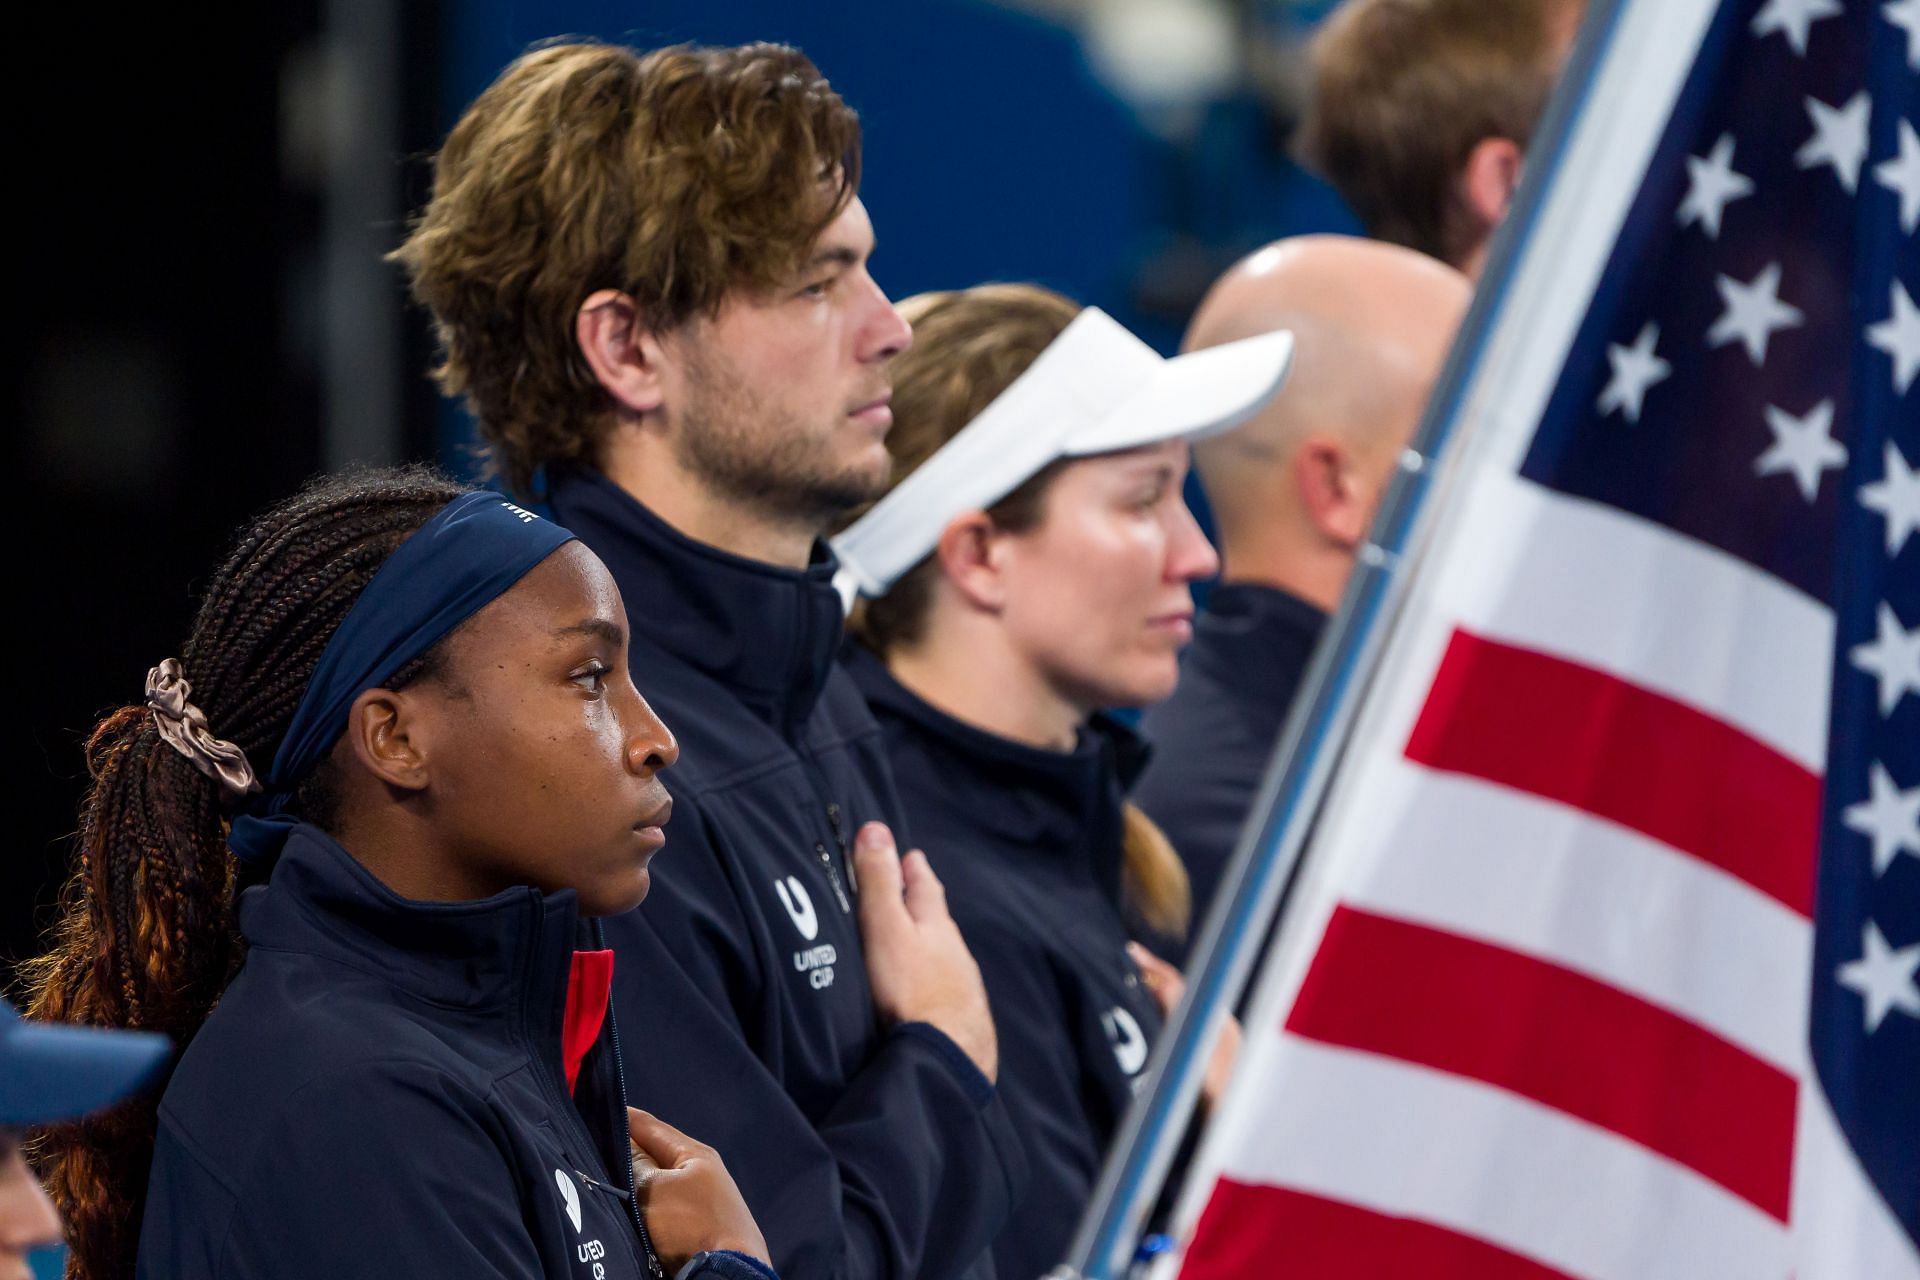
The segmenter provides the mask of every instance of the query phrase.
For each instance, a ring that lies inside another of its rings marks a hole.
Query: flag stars
[[[1735,143],[1733,135],[1723,133],[1706,156],[1689,156],[1686,161],[1690,188],[1678,211],[1678,222],[1683,228],[1697,222],[1711,239],[1717,239],[1726,205],[1733,200],[1752,194],[1755,188],[1751,179],[1731,169]]]
[[[1893,191],[1899,198],[1899,219],[1902,230],[1910,234],[1920,227],[1920,135],[1909,120],[1901,119],[1898,125],[1897,155],[1875,166],[1873,173],[1877,182]]]
[[[1889,557],[1899,556],[1907,537],[1920,530],[1920,469],[1908,465],[1898,447],[1890,440],[1884,444],[1884,471],[1882,480],[1861,487],[1857,496],[1861,505],[1884,516],[1886,524],[1886,549]]]
[[[1913,70],[1920,71],[1920,0],[1888,0],[1882,10],[1882,16],[1891,24],[1905,31],[1907,45],[1907,60]]]
[[[1611,368],[1611,378],[1599,397],[1597,410],[1603,416],[1617,410],[1622,412],[1629,423],[1637,423],[1642,411],[1644,398],[1649,387],[1671,375],[1671,364],[1654,353],[1658,338],[1658,326],[1649,320],[1643,327],[1633,345],[1610,344],[1607,353]]]
[[[1865,329],[1866,340],[1869,345],[1887,354],[1892,360],[1893,383],[1896,393],[1904,395],[1920,372],[1920,310],[1897,278],[1890,285],[1890,312],[1889,317]]]
[[[1777,31],[1784,34],[1797,55],[1804,56],[1807,51],[1811,26],[1814,22],[1842,13],[1842,7],[1838,0],[1770,0],[1753,20],[1749,29],[1758,38]]]
[[[1891,606],[1884,601],[1879,604],[1876,616],[1877,633],[1874,642],[1855,646],[1849,653],[1852,664],[1858,669],[1875,677],[1878,684],[1878,705],[1882,717],[1890,716],[1904,695],[1910,692],[1920,695],[1920,627],[1906,631]]]
[[[1920,967],[1920,943],[1894,950],[1871,920],[1863,926],[1862,958],[1840,965],[1836,981],[1863,997],[1865,1029],[1871,1035],[1892,1010],[1896,1009],[1920,1019],[1920,986],[1916,985],[1914,974]]]
[[[1805,499],[1810,503],[1816,500],[1824,471],[1843,467],[1847,459],[1846,447],[1831,437],[1835,404],[1829,399],[1822,401],[1804,415],[1797,417],[1771,405],[1766,408],[1767,425],[1774,435],[1774,442],[1755,462],[1755,473],[1761,476],[1784,473],[1791,474]]]
[[[1845,190],[1850,194],[1857,192],[1860,172],[1868,150],[1868,127],[1871,105],[1870,95],[1862,89],[1843,107],[1835,108],[1809,96],[1804,103],[1815,133],[1795,153],[1796,164],[1803,169],[1811,169],[1824,164],[1832,167]]]
[[[1876,876],[1883,875],[1902,851],[1920,860],[1920,786],[1904,791],[1897,788],[1891,775],[1881,762],[1876,761],[1870,770],[1870,797],[1843,810],[1843,822],[1848,827],[1871,840],[1873,868]]]
[[[1778,293],[1782,275],[1781,265],[1775,261],[1761,271],[1752,281],[1744,284],[1727,275],[1717,276],[1716,285],[1725,309],[1707,333],[1709,346],[1718,347],[1737,339],[1744,345],[1754,365],[1763,366],[1772,334],[1779,329],[1797,327],[1804,323],[1804,315],[1799,309],[1780,300]]]

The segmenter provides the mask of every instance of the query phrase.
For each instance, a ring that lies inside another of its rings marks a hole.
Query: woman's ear
[[[1005,605],[1005,587],[1002,574],[1004,542],[990,517],[983,511],[970,511],[953,518],[943,530],[935,551],[945,578],[964,599],[975,608],[997,613]]]
[[[358,763],[376,778],[390,786],[409,791],[423,791],[429,784],[429,737],[421,714],[424,709],[419,700],[409,698],[405,693],[376,688],[361,692],[350,708],[345,737]]]
[[[594,377],[619,406],[637,415],[659,408],[663,399],[661,380],[661,351],[656,335],[644,327],[635,302],[628,294],[604,288],[588,296],[576,314],[576,342]]]

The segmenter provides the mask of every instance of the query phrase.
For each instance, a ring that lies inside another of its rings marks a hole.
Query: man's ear
[[[644,327],[636,304],[628,294],[606,288],[592,293],[576,313],[576,343],[596,379],[619,406],[637,415],[658,408],[664,399],[661,381],[662,353],[656,335]]]
[[[410,699],[405,693],[376,688],[361,692],[350,708],[345,739],[357,762],[377,779],[390,786],[409,791],[423,791],[429,784],[428,733],[419,713],[423,709],[418,699]]]
[[[1480,140],[1470,151],[1457,181],[1457,191],[1460,201],[1480,228],[1482,239],[1505,219],[1520,179],[1524,161],[1524,151],[1518,143],[1504,137],[1492,136]]]
[[[1308,437],[1293,454],[1291,470],[1302,509],[1322,538],[1347,550],[1354,550],[1365,535],[1372,513],[1372,502],[1365,491],[1355,454],[1335,438],[1317,435]]]
[[[1005,587],[1002,575],[1004,543],[990,517],[984,511],[972,511],[953,518],[943,530],[935,550],[943,575],[970,605],[988,612],[998,612],[1005,605]]]

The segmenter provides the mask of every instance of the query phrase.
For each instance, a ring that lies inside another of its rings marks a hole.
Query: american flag
[[[1513,268],[1455,409],[1466,432],[1416,544],[1406,590],[1305,856],[1303,876],[1257,990],[1240,1068],[1211,1125],[1178,1212],[1181,1276],[1920,1278],[1920,0],[1628,0],[1596,9],[1592,67],[1537,217],[1517,234]]]

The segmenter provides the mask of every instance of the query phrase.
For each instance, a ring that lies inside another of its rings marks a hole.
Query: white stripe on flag
[[[1826,673],[1832,661],[1834,626],[1830,612],[1797,590],[1717,549],[1614,509],[1552,493],[1515,475],[1490,475],[1477,485],[1467,504],[1472,511],[1446,564],[1436,566],[1435,600],[1476,634],[1551,653],[1647,687],[1731,724],[1816,773],[1824,772],[1830,702]]]
[[[1920,1280],[1920,1261],[1909,1239],[1871,1184],[1839,1127],[1827,1098],[1817,1084],[1803,1084],[1798,1111],[1793,1218],[1797,1280]]]
[[[1380,821],[1352,832],[1349,855],[1366,863],[1393,852],[1391,874],[1355,876],[1347,899],[1354,905],[1494,943],[1563,965],[1678,1013],[1796,1077],[1805,1071],[1804,1033],[1812,943],[1811,925],[1793,911],[1735,878],[1653,840],[1563,806],[1471,778],[1436,773],[1403,760],[1383,761],[1372,777],[1376,813],[1405,815],[1403,822]]]
[[[1752,1206],[1673,1162],[1613,1134],[1491,1086],[1373,1055],[1286,1037],[1261,1037],[1262,1062],[1252,1065],[1265,1085],[1237,1121],[1243,1135],[1223,1173],[1243,1181],[1290,1187],[1451,1228],[1588,1280],[1771,1280],[1787,1273],[1786,1230]]]

